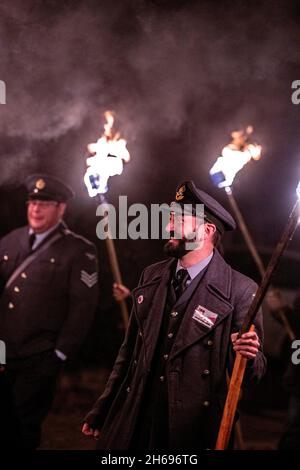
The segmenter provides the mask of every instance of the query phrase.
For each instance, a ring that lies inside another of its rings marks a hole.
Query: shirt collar
[[[33,248],[36,248],[45,238],[59,226],[61,222],[59,220],[59,222],[46,231],[41,233],[35,233],[36,238],[35,239],[33,246]],[[30,226],[29,231],[29,235],[30,235],[35,232],[34,231]]]
[[[195,264],[194,265],[187,268],[185,268],[188,272],[191,279],[192,280],[203,270],[203,268],[204,270],[211,260],[213,256],[214,252],[212,252],[208,257]],[[180,260],[178,260],[176,270],[176,274],[178,270],[183,268],[181,265]]]

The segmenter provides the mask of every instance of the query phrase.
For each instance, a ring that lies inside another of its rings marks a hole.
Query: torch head
[[[232,141],[223,148],[221,154],[217,159],[210,171],[210,176],[214,185],[220,188],[230,187],[232,185],[236,175],[251,159],[258,160],[260,159],[262,151],[262,146],[255,143],[251,143],[247,140],[253,131],[253,126],[249,126],[244,130],[239,130],[231,132]]]

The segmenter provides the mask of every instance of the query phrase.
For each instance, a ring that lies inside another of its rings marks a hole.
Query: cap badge
[[[179,201],[183,199],[184,197],[184,193],[186,189],[185,185],[184,185],[179,188],[179,189],[176,193],[176,198],[175,196],[176,201]]]
[[[43,179],[39,179],[37,180],[35,185],[38,190],[41,190],[45,188],[46,184],[44,180]]]

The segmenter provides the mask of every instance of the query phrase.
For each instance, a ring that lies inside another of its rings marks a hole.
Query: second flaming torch
[[[84,181],[90,197],[95,198],[99,204],[107,205],[106,194],[108,190],[108,181],[111,176],[120,175],[123,171],[123,162],[127,163],[130,159],[130,155],[126,145],[126,141],[120,137],[120,133],[115,131],[114,127],[115,115],[113,111],[106,111],[104,114],[105,121],[104,126],[104,130],[100,138],[94,143],[90,143],[87,147],[90,154],[86,161],[88,167],[84,177]],[[114,280],[118,284],[122,284],[122,280],[118,261],[113,239],[110,232],[108,216],[105,216],[107,220],[106,229],[107,235],[105,239],[110,264]],[[124,327],[127,328],[129,316],[127,306],[125,300],[118,301],[121,310]]]

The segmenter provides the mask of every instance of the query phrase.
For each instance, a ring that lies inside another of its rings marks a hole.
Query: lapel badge
[[[202,325],[210,329],[211,328],[213,327],[219,315],[211,311],[200,305],[198,305],[194,311],[192,318],[198,322]]]
[[[184,193],[186,189],[185,185],[183,185],[183,187],[182,185],[176,193],[176,196],[175,197],[176,201],[179,201],[183,199],[184,197]]]
[[[139,295],[137,300],[138,304],[141,304],[142,303],[144,299],[143,295]]]

